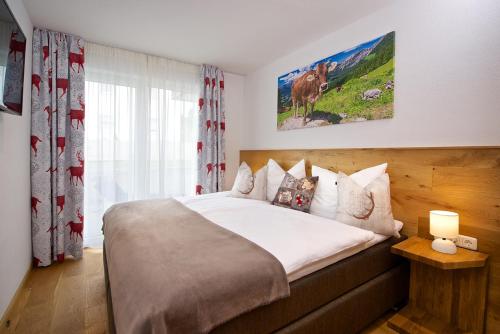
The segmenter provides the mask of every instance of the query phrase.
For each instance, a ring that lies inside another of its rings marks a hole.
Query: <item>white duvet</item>
[[[305,268],[326,259],[331,259],[323,267],[344,258],[333,256],[343,252],[351,255],[356,252],[345,252],[351,250],[361,251],[376,236],[373,232],[346,225],[332,220],[285,208],[274,206],[267,202],[254,200],[229,197],[227,192],[193,197],[181,197],[176,199],[191,209],[199,213],[212,222],[244,237],[265,249],[277,258],[282,264],[290,280],[294,280],[310,272],[291,278],[291,274],[299,272],[301,268]],[[315,270],[321,269],[316,266]]]

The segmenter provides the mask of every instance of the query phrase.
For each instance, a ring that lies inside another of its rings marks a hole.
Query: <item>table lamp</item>
[[[432,243],[432,248],[436,251],[449,254],[455,254],[457,250],[455,243],[451,239],[457,238],[459,234],[459,215],[455,212],[436,210],[430,211],[430,234],[436,238]]]

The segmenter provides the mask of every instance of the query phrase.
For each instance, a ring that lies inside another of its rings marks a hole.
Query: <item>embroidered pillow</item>
[[[280,186],[272,203],[274,205],[285,207],[304,212],[309,212],[310,207],[314,194],[318,180],[318,177],[306,177],[298,179],[287,172]]]
[[[249,166],[243,161],[238,170],[233,187],[231,191],[231,196],[240,198],[244,198],[260,200],[266,200],[266,188],[267,166],[265,166],[260,169],[253,175],[251,170]]]
[[[390,183],[388,174],[383,174],[363,187],[356,182],[353,178],[340,172],[337,179],[338,197],[338,203],[336,220],[343,223],[375,232],[381,234],[389,236],[393,235],[399,237],[399,233],[395,230],[395,224],[392,213],[390,191]]]

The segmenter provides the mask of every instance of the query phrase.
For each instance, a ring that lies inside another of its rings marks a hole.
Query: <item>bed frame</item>
[[[408,298],[409,266],[406,260],[390,253],[390,247],[402,239],[391,238],[361,252],[290,283],[290,296],[269,305],[263,306],[229,321],[213,329],[211,333],[297,333],[332,333],[332,330],[339,333],[356,333],[391,309],[404,305]],[[116,333],[113,314],[112,293],[108,274],[106,250],[104,244],[104,263],[108,312],[108,325],[110,333]]]

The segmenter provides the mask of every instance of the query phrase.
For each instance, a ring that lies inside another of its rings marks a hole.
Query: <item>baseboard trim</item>
[[[14,307],[17,303],[21,296],[21,293],[25,285],[32,270],[31,264],[30,264],[22,280],[17,288],[15,293],[12,298],[10,302],[2,316],[0,320],[0,333],[4,333],[5,331],[9,331],[9,328],[7,326],[11,316],[11,312],[13,311]],[[13,325],[10,321],[9,326],[9,327]]]

